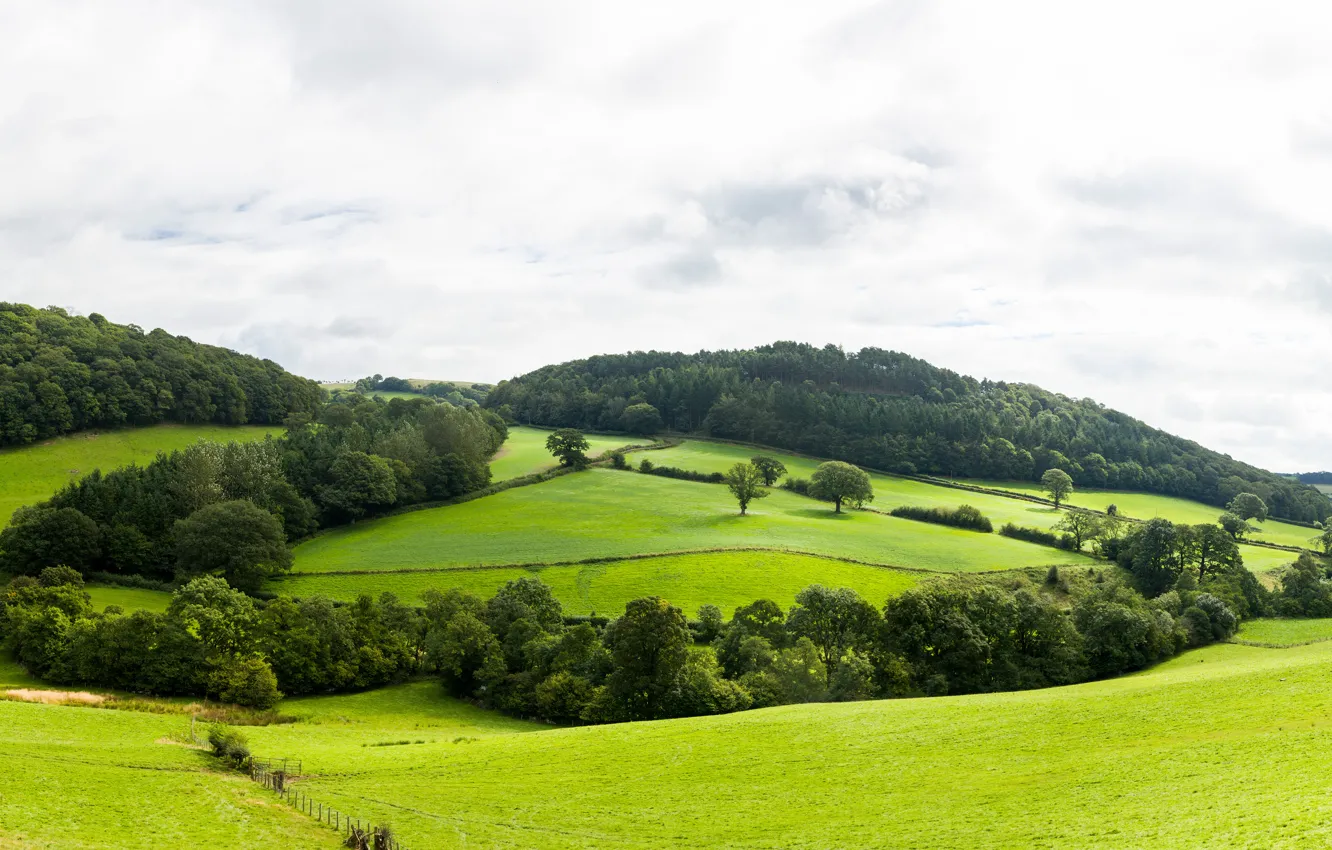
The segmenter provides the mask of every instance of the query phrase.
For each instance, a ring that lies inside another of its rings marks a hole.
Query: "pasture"
[[[267,426],[243,426],[235,427],[164,424],[151,427],[113,431],[82,432],[26,446],[0,450],[0,526],[7,524],[14,511],[23,506],[44,500],[69,483],[100,468],[104,472],[133,463],[143,464],[152,460],[159,453],[184,448],[201,439],[220,442],[261,440],[268,434],[280,435],[282,428]]]
[[[546,449],[545,442],[552,431],[524,426],[510,426],[507,440],[491,460],[492,480],[498,482],[544,471],[556,467],[559,461]],[[589,444],[588,457],[595,457],[611,450],[631,445],[643,445],[651,443],[651,439],[624,435],[614,436],[587,434],[586,438]]]
[[[334,833],[263,794],[241,774],[218,772],[211,757],[188,744],[189,717],[182,714],[161,714],[0,701],[0,744],[5,750],[9,779],[0,795],[0,847],[67,848],[115,848],[152,846],[190,848],[280,847],[333,848],[340,845]]]
[[[319,775],[299,784],[318,799],[392,823],[409,846],[546,848],[723,846],[764,848],[867,847],[1316,847],[1332,841],[1332,802],[1325,793],[1332,729],[1326,671],[1332,662],[1332,642],[1285,650],[1219,645],[1192,652],[1138,675],[1059,689],[957,697],[782,707],[724,716],[487,736],[468,742],[359,748],[356,759],[320,763]],[[308,747],[305,758],[323,759],[319,747]]]
[[[110,605],[119,606],[126,613],[138,610],[165,612],[170,602],[172,594],[162,591],[116,586],[90,585],[85,588],[91,599],[94,610],[100,612]]]
[[[1111,504],[1115,504],[1123,516],[1144,520],[1161,517],[1176,523],[1195,524],[1214,524],[1223,512],[1222,508],[1180,498],[1145,493],[1078,488],[1067,502],[1074,506],[1103,511]],[[1252,540],[1286,546],[1309,548],[1311,538],[1318,534],[1317,530],[1275,520],[1269,520],[1263,523],[1251,522],[1258,530],[1251,535]],[[960,482],[1038,496],[1044,495],[1039,484],[1034,482],[994,482],[978,480]]]
[[[726,487],[673,480],[635,473],[595,469],[456,505],[412,512],[333,530],[295,548],[296,573],[438,569],[446,567],[543,563],[726,547],[756,547],[791,550],[867,561],[876,564],[947,572],[992,570],[1054,564],[1092,564],[1091,558],[1001,537],[854,511],[835,514],[829,505],[779,490],[754,504],[749,516],[741,517]]]
[[[407,603],[415,604],[424,590],[457,587],[488,599],[506,582],[520,577],[536,577],[548,584],[568,615],[617,615],[631,599],[652,595],[662,596],[693,618],[702,604],[716,604],[727,618],[735,608],[761,597],[788,608],[799,591],[812,584],[852,588],[876,606],[922,579],[920,574],[803,555],[769,551],[734,551],[665,556],[587,564],[532,568],[463,568],[432,572],[380,573],[367,575],[328,575],[308,572],[269,583],[269,589],[280,594],[301,597],[320,595],[339,600],[351,600],[363,592],[375,596],[388,590]]]
[[[1274,646],[1294,646],[1328,640],[1332,640],[1332,619],[1293,619],[1268,618],[1252,620],[1243,623],[1234,638],[1235,642]]]

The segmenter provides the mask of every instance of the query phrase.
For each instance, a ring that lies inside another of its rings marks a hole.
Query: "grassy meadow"
[[[741,517],[727,488],[626,472],[595,469],[452,506],[412,512],[337,529],[295,547],[296,573],[437,569],[448,567],[552,562],[722,547],[765,547],[864,560],[877,564],[950,572],[1004,569],[1038,565],[1094,563],[1090,558],[1001,537],[854,511],[835,514],[829,505],[779,490],[753,505],[749,516]]]
[[[145,463],[152,460],[158,452],[184,448],[201,439],[221,442],[261,440],[268,434],[278,434],[282,429],[269,426],[245,426],[233,427],[166,424],[145,428],[77,433],[31,445],[0,450],[0,526],[7,524],[10,517],[19,507],[46,499],[67,484],[97,469],[107,471],[134,463]]]
[[[507,440],[491,461],[492,480],[497,482],[520,477],[554,468],[559,463],[546,448],[545,442],[552,431],[523,426],[511,426]],[[588,434],[586,438],[590,447],[587,453],[592,458],[610,450],[632,445],[641,445],[652,443],[650,439],[627,436],[612,436]]]
[[[156,612],[165,612],[170,602],[171,596],[169,592],[117,586],[89,585],[85,589],[89,594],[93,608],[100,612],[110,605],[120,606],[126,613],[138,610],[144,610]]]
[[[241,774],[219,772],[210,756],[188,745],[189,716],[0,701],[0,746],[5,750],[9,778],[0,794],[0,847],[65,848],[185,847],[224,850],[239,847],[333,848],[340,845],[335,834],[262,793]]]
[[[1324,794],[1332,744],[1332,706],[1326,694],[1332,642],[1279,650],[1225,644],[1197,650],[1134,676],[1057,689],[971,696],[784,707],[717,717],[551,730],[534,734],[479,736],[474,741],[363,748],[340,742],[327,767],[319,746],[307,746],[303,756],[319,764],[318,776],[300,784],[318,799],[392,823],[409,846],[549,848],[714,846],[808,848],[833,846],[962,848],[1203,847],[1295,848],[1332,843],[1332,801]],[[391,738],[430,738],[405,728],[375,732]],[[357,751],[354,761],[335,757]]]
[[[1234,640],[1241,643],[1248,643],[1272,646],[1293,646],[1328,640],[1332,640],[1332,619],[1292,619],[1268,618],[1248,621],[1242,624]]]
[[[690,554],[531,569],[515,568],[452,569],[436,572],[385,573],[370,575],[331,575],[305,573],[270,583],[270,589],[281,594],[302,597],[321,595],[340,600],[351,600],[361,593],[393,592],[401,600],[414,603],[424,590],[457,587],[487,599],[506,582],[520,577],[536,577],[548,584],[568,615],[621,614],[626,603],[645,594],[661,595],[693,618],[702,604],[716,604],[727,617],[737,607],[763,596],[788,609],[799,591],[815,582],[834,587],[850,587],[875,605],[917,583],[922,575],[811,556],[769,551],[740,551]]]
[[[1217,507],[1185,499],[1146,493],[1090,489],[1078,489],[1067,502],[1072,505],[1102,511],[1110,504],[1116,504],[1122,515],[1143,520],[1161,517],[1176,523],[1195,524],[1213,524],[1224,510]],[[1286,546],[1309,548],[1311,538],[1318,534],[1317,530],[1275,520],[1269,520],[1262,523],[1252,523],[1258,530],[1250,536],[1252,540]],[[1043,495],[1040,485],[1034,482],[996,482],[970,480],[961,482],[1033,495]]]

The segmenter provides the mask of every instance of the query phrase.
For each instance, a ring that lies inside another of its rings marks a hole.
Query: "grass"
[[[295,571],[301,573],[356,570],[406,570],[494,564],[547,563],[597,557],[622,557],[644,553],[741,546],[786,549],[936,571],[980,571],[1050,564],[1087,564],[1089,558],[1000,537],[860,512],[834,513],[828,505],[778,490],[754,505],[750,516],[740,517],[727,488],[638,474],[596,469],[449,507],[418,511],[334,530],[295,548]]]
[[[1328,640],[1332,640],[1332,619],[1281,619],[1274,618],[1253,620],[1243,623],[1235,638],[1236,642],[1273,646],[1293,646]]]
[[[854,589],[875,605],[917,583],[921,575],[803,555],[762,551],[705,553],[542,568],[458,569],[445,571],[362,575],[325,575],[305,573],[269,585],[275,592],[300,597],[318,595],[349,601],[361,593],[392,592],[404,601],[415,602],[424,589],[459,587],[487,599],[507,581],[532,575],[549,584],[568,615],[619,614],[627,602],[649,593],[666,598],[693,618],[702,604],[717,604],[728,618],[733,609],[763,596],[789,608],[798,592],[813,583]]]
[[[23,506],[44,500],[69,483],[97,469],[106,471],[131,464],[151,461],[159,451],[169,451],[186,447],[201,439],[217,441],[243,441],[262,440],[266,434],[278,434],[282,429],[265,426],[245,426],[235,427],[178,425],[173,424],[114,431],[83,432],[30,445],[0,451],[0,526],[7,524],[14,511]]]
[[[213,760],[201,751],[185,746],[190,722],[189,717],[0,701],[0,746],[6,754],[6,772],[11,777],[0,794],[0,847],[61,848],[183,847],[225,850],[236,847],[338,847],[335,833],[275,801],[240,774],[216,772]]]
[[[91,585],[85,588],[90,595],[93,608],[100,613],[109,605],[118,605],[127,613],[137,610],[144,610],[156,612],[165,612],[170,602],[172,594],[162,591],[116,586],[105,586]]]
[[[1070,505],[1103,511],[1109,504],[1116,504],[1122,515],[1143,520],[1162,517],[1176,523],[1197,524],[1215,524],[1223,509],[1186,499],[1145,493],[1078,488],[1068,501]],[[1311,538],[1318,534],[1317,530],[1282,522],[1278,520],[1269,520],[1263,523],[1252,523],[1259,530],[1250,536],[1255,541],[1286,546],[1309,548]],[[968,480],[959,482],[1008,490],[1033,495],[1044,495],[1039,484],[1032,482],[995,482]]]
[[[727,716],[490,736],[464,743],[362,748],[355,760],[322,769],[302,787],[336,807],[391,821],[408,846],[545,848],[718,846],[759,848],[886,847],[974,848],[1207,847],[1287,848],[1324,845],[1332,841],[1332,802],[1324,792],[1332,747],[1332,707],[1326,685],[1332,642],[1283,651],[1224,644],[1193,652],[1139,675],[1065,688],[1018,693],[775,708]]]
[[[497,482],[520,477],[554,468],[559,463],[545,447],[545,441],[552,431],[523,426],[511,426],[507,440],[491,461],[492,480]],[[587,454],[594,457],[610,450],[630,445],[650,444],[651,440],[626,436],[585,435],[590,447]]]

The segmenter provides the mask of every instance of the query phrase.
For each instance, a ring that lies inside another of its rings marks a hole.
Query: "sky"
[[[717,0],[650,3],[271,0],[0,3],[0,298],[154,327],[273,359],[307,377],[337,379],[373,374],[494,382],[544,365],[599,353],[748,347],[780,340],[899,350],[976,377],[1027,382],[1103,403],[1248,462],[1287,472],[1332,467],[1332,11],[1307,2],[850,2],[779,4]]]

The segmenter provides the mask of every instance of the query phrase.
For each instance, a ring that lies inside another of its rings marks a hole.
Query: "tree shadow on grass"
[[[787,511],[786,515],[819,520],[850,521],[855,518],[851,511],[836,512],[831,508],[803,508]]]

